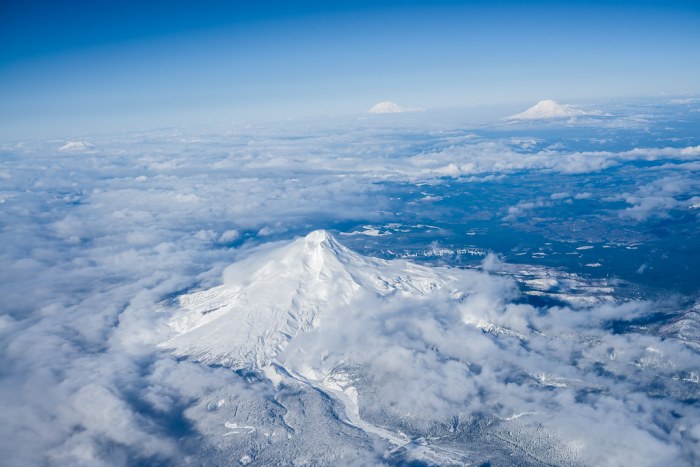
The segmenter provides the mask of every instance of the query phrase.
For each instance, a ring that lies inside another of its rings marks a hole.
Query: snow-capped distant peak
[[[377,114],[392,113],[399,113],[412,111],[417,110],[402,107],[397,104],[390,101],[384,101],[378,103],[368,110],[369,113]]]
[[[72,152],[76,152],[88,150],[93,148],[93,145],[85,141],[69,141],[60,147],[58,151],[68,152],[68,151]]]
[[[261,367],[268,363],[299,333],[317,326],[324,319],[345,309],[361,294],[387,296],[393,294],[422,296],[442,288],[455,279],[450,270],[424,267],[400,260],[388,261],[359,255],[338,243],[332,235],[323,230],[318,230],[280,247],[260,250],[225,269],[223,276],[223,284],[211,289],[182,296],[177,299],[178,309],[170,323],[175,335],[162,345],[174,350],[177,354],[190,356],[204,362],[223,364],[235,367]]]
[[[507,118],[509,120],[538,120],[545,119],[568,118],[579,116],[590,115],[592,114],[576,108],[570,105],[560,104],[552,100],[543,100],[538,103],[524,112],[513,115]]]

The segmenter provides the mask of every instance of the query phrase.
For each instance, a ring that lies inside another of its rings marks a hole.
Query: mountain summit
[[[560,104],[552,100],[543,100],[538,103],[524,112],[513,115],[507,118],[509,120],[539,120],[546,119],[567,118],[579,116],[592,115],[582,110],[576,108],[570,105]]]
[[[384,101],[378,103],[368,110],[369,113],[377,114],[392,113],[398,113],[410,111],[412,109],[406,109],[393,102],[389,101]]]

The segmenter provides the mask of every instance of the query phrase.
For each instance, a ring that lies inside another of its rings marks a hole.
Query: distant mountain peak
[[[513,115],[507,118],[509,120],[539,120],[546,119],[567,118],[579,116],[592,115],[589,113],[566,104],[560,104],[553,100],[542,100],[524,112]]]
[[[59,151],[66,152],[78,152],[90,150],[93,148],[93,145],[85,141],[69,141],[62,145],[59,149]]]
[[[398,113],[409,112],[413,112],[423,110],[419,108],[404,107],[390,101],[383,101],[376,104],[368,110],[368,113],[377,114]]]
[[[376,114],[387,113],[398,113],[406,111],[397,104],[393,102],[389,101],[383,101],[376,104],[367,112]]]

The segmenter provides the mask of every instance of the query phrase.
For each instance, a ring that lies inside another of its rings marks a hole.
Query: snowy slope
[[[454,279],[449,270],[438,268],[427,268],[404,261],[388,261],[360,256],[344,247],[325,231],[318,230],[272,251],[262,251],[228,267],[224,273],[224,284],[209,290],[181,296],[178,300],[181,309],[170,324],[176,335],[163,345],[179,354],[191,356],[201,361],[240,367],[265,366],[283,349],[286,343],[300,332],[319,325],[321,320],[331,315],[344,305],[350,304],[360,291],[381,296],[392,294],[423,295],[443,287]]]
[[[403,112],[410,111],[410,109],[405,109],[397,104],[390,101],[384,101],[376,104],[367,111],[370,113],[378,114],[387,113],[398,113]]]
[[[85,141],[69,141],[61,146],[58,150],[64,152],[76,152],[85,151],[93,149],[93,145]]]
[[[323,394],[328,406],[311,414],[305,402],[295,409],[293,398],[286,398],[283,419],[290,440],[305,425],[326,426],[330,432],[350,426],[388,446],[387,457],[433,465],[470,465],[476,452],[497,464],[574,465],[671,465],[673,459],[684,458],[692,466],[695,455],[663,433],[655,422],[628,401],[631,394],[644,407],[660,404],[661,413],[680,412],[698,398],[697,353],[689,344],[698,335],[692,314],[663,331],[668,338],[636,333],[633,320],[645,316],[653,308],[634,302],[616,304],[611,299],[567,307],[536,308],[521,302],[512,276],[522,275],[529,296],[585,289],[573,277],[562,275],[539,276],[523,266],[488,265],[492,273],[461,269],[424,267],[400,260],[388,261],[358,255],[344,247],[325,231],[316,231],[288,243],[265,246],[224,270],[222,286],[180,297],[171,324],[173,335],[164,345],[177,354],[207,363],[254,370],[276,389],[294,387],[305,401],[310,401],[304,394]],[[268,433],[261,418],[239,418],[239,408],[250,410],[245,404],[233,407],[219,423],[226,436],[256,436],[256,432]],[[595,282],[585,290],[596,295],[613,293]],[[627,321],[627,333],[612,333],[611,323],[624,330]],[[699,419],[694,408],[687,423]],[[250,448],[243,439],[236,446]]]
[[[551,100],[544,100],[537,103],[537,104],[525,111],[511,116],[506,119],[511,120],[537,120],[563,118],[567,118],[579,116],[590,115],[590,114],[582,110],[576,108],[570,105],[563,105]]]

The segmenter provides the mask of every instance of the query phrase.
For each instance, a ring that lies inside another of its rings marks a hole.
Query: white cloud
[[[673,410],[691,423],[700,416],[698,411],[673,398],[656,399],[654,385],[674,386],[677,376],[695,370],[696,353],[676,340],[634,333],[614,334],[606,324],[612,321],[627,321],[653,314],[653,305],[641,302],[611,303],[581,308],[537,308],[519,303],[516,282],[504,276],[471,270],[429,269],[399,261],[389,262],[361,257],[343,248],[321,231],[307,237],[261,249],[226,270],[223,286],[183,297],[182,318],[190,319],[189,327],[177,327],[183,334],[170,343],[183,352],[210,362],[246,367],[273,363],[284,367],[276,377],[288,382],[302,381],[329,394],[349,394],[346,404],[357,404],[363,425],[395,432],[383,435],[400,443],[402,432],[411,437],[432,431],[437,439],[457,435],[446,428],[455,420],[489,420],[485,431],[523,449],[537,444],[537,456],[548,463],[575,462],[599,465],[616,465],[628,458],[640,465],[654,465],[694,458],[696,449],[684,433],[684,423],[667,414]],[[265,293],[266,299],[255,298],[257,320],[274,320],[251,332],[260,323],[239,314],[250,308],[249,294]],[[235,341],[234,329],[244,337],[266,349],[264,356]],[[484,261],[485,268],[502,274],[508,267],[491,256]],[[177,344],[177,340],[192,333],[208,336]],[[278,303],[293,303],[286,313],[279,313]],[[470,433],[472,443],[479,443],[479,434]],[[429,457],[432,442],[423,444]],[[273,291],[267,282],[278,284]]]
[[[301,461],[312,452],[329,463],[340,462],[330,451],[345,453],[359,464],[375,461],[372,439],[336,421],[328,401],[297,386],[275,392],[271,384],[250,381],[227,370],[177,360],[154,347],[170,332],[160,303],[188,290],[206,290],[219,284],[223,269],[259,243],[258,232],[275,241],[315,227],[332,225],[375,226],[395,218],[399,202],[386,186],[391,182],[440,184],[444,176],[461,177],[461,181],[506,180],[519,174],[587,174],[620,167],[633,170],[634,161],[686,162],[660,169],[670,179],[644,187],[647,177],[617,200],[630,202],[630,220],[659,217],[697,204],[697,187],[690,172],[700,157],[697,146],[578,152],[554,147],[513,145],[510,139],[457,134],[427,122],[392,130],[354,122],[341,127],[236,128],[226,131],[189,135],[173,131],[94,139],[94,149],[80,144],[81,157],[56,157],[56,142],[5,147],[0,165],[0,224],[1,259],[0,288],[5,306],[0,314],[0,413],[0,452],[21,464],[122,465],[175,462],[188,456],[242,454],[247,447],[273,445]],[[514,302],[517,288],[511,280],[476,273],[464,289],[477,291],[461,300],[441,291],[425,302],[400,296],[394,302],[365,296],[357,316],[349,314],[297,342],[300,350],[326,345],[334,351],[323,365],[339,364],[345,351],[369,373],[377,391],[395,404],[387,409],[367,392],[359,394],[369,420],[396,423],[401,410],[443,417],[462,402],[460,424],[469,424],[467,416],[485,409],[492,427],[517,414],[534,412],[506,423],[519,445],[539,426],[558,431],[573,445],[610,447],[605,441],[624,431],[626,446],[641,442],[640,454],[663,463],[669,458],[697,460],[697,439],[667,415],[676,410],[688,427],[697,425],[696,409],[669,399],[654,399],[643,390],[654,386],[657,375],[666,385],[692,371],[697,359],[673,341],[635,334],[615,335],[599,328],[605,320],[645,315],[641,304],[584,310],[550,309],[540,317],[533,308]],[[248,441],[222,437],[227,422],[249,425],[261,414],[269,414]],[[510,269],[496,261],[486,261],[491,272]],[[584,459],[596,464],[595,452],[587,448]],[[394,365],[396,379],[380,377]],[[301,413],[319,422],[310,429]],[[428,367],[436,371],[407,382]],[[597,186],[579,187],[598,196]],[[660,348],[662,356],[646,351],[647,347]],[[280,463],[280,458],[267,457],[267,464]],[[569,385],[557,389],[546,381]],[[607,422],[603,414],[620,413]],[[654,204],[654,196],[671,204]],[[305,362],[290,352],[290,361]],[[576,426],[590,428],[576,435]]]
[[[226,243],[233,242],[239,239],[241,236],[240,232],[237,230],[233,229],[231,230],[227,230],[223,232],[219,238],[219,242]]]
[[[619,196],[631,206],[619,212],[622,218],[642,221],[653,218],[669,218],[672,211],[682,209],[692,209],[696,198],[690,195],[700,193],[700,183],[696,178],[683,175],[670,175],[644,184],[634,193],[624,193]]]
[[[512,206],[507,209],[507,214],[502,220],[515,220],[520,217],[529,215],[535,209],[549,206],[550,204],[541,199],[530,201],[519,201],[516,205]]]

